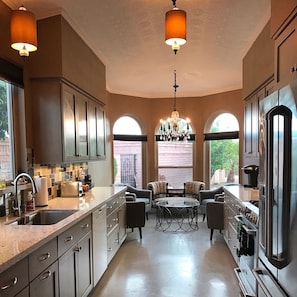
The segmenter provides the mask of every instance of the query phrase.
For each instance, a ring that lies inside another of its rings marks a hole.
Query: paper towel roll
[[[37,177],[39,178],[35,178],[35,185],[36,183],[37,192],[35,200],[35,205],[38,206],[47,206],[48,204],[48,193],[47,178],[45,177]]]

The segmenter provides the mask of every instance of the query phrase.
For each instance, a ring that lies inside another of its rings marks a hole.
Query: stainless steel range
[[[237,221],[237,237],[239,242],[237,252],[239,258],[238,267],[234,270],[239,282],[239,284],[241,291],[241,296],[248,297],[257,297],[257,289],[256,280],[254,275],[252,271],[257,265],[258,251],[258,226],[259,214],[258,201],[251,201],[249,202],[243,202],[242,206],[239,210],[240,214],[235,217]]]

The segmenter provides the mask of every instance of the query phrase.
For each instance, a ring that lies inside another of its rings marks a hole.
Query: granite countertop
[[[243,202],[248,202],[252,200],[257,201],[259,200],[259,190],[257,189],[245,187],[241,185],[237,184],[239,185],[230,185],[224,186],[224,189],[230,194],[240,201]]]
[[[7,225],[8,222],[16,219],[16,217],[11,216],[0,218],[0,226],[1,230],[0,235],[0,273],[4,271],[16,263],[30,254],[38,248],[67,229],[76,224],[80,220],[92,213],[96,209],[102,206],[116,194],[126,189],[125,187],[117,187],[111,186],[109,187],[95,187],[84,195],[84,199],[74,198],[57,198],[50,200],[47,207],[37,208],[35,210],[44,209],[77,209],[78,211],[58,223],[51,225]]]

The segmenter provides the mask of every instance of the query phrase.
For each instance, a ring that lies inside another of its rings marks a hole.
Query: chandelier
[[[186,12],[183,10],[177,8],[176,5],[176,0],[172,0],[173,5],[173,9],[169,11],[166,12],[165,19],[165,42],[166,44],[171,46],[175,54],[177,53],[177,52],[180,48],[180,46],[185,44],[186,42]]]
[[[160,122],[160,127],[158,133],[158,139],[162,141],[184,141],[190,139],[190,135],[191,131],[189,123],[191,122],[188,118],[185,120],[179,117],[179,113],[176,108],[176,91],[179,86],[177,85],[176,80],[176,72],[174,69],[174,86],[173,84],[174,92],[174,101],[173,110],[170,117],[166,120],[161,119]]]

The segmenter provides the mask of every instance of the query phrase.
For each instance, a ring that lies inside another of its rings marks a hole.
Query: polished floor
[[[202,222],[202,217],[199,217],[199,230],[186,233],[166,233],[155,230],[155,219],[154,214],[150,214],[149,219],[143,229],[143,239],[139,240],[139,230],[129,231],[126,240],[110,264],[108,269],[91,295],[93,297],[190,297],[194,296],[209,297],[239,297],[239,287],[233,269],[236,265],[220,233],[216,229],[212,243],[209,239],[209,229],[207,229],[206,222]]]

